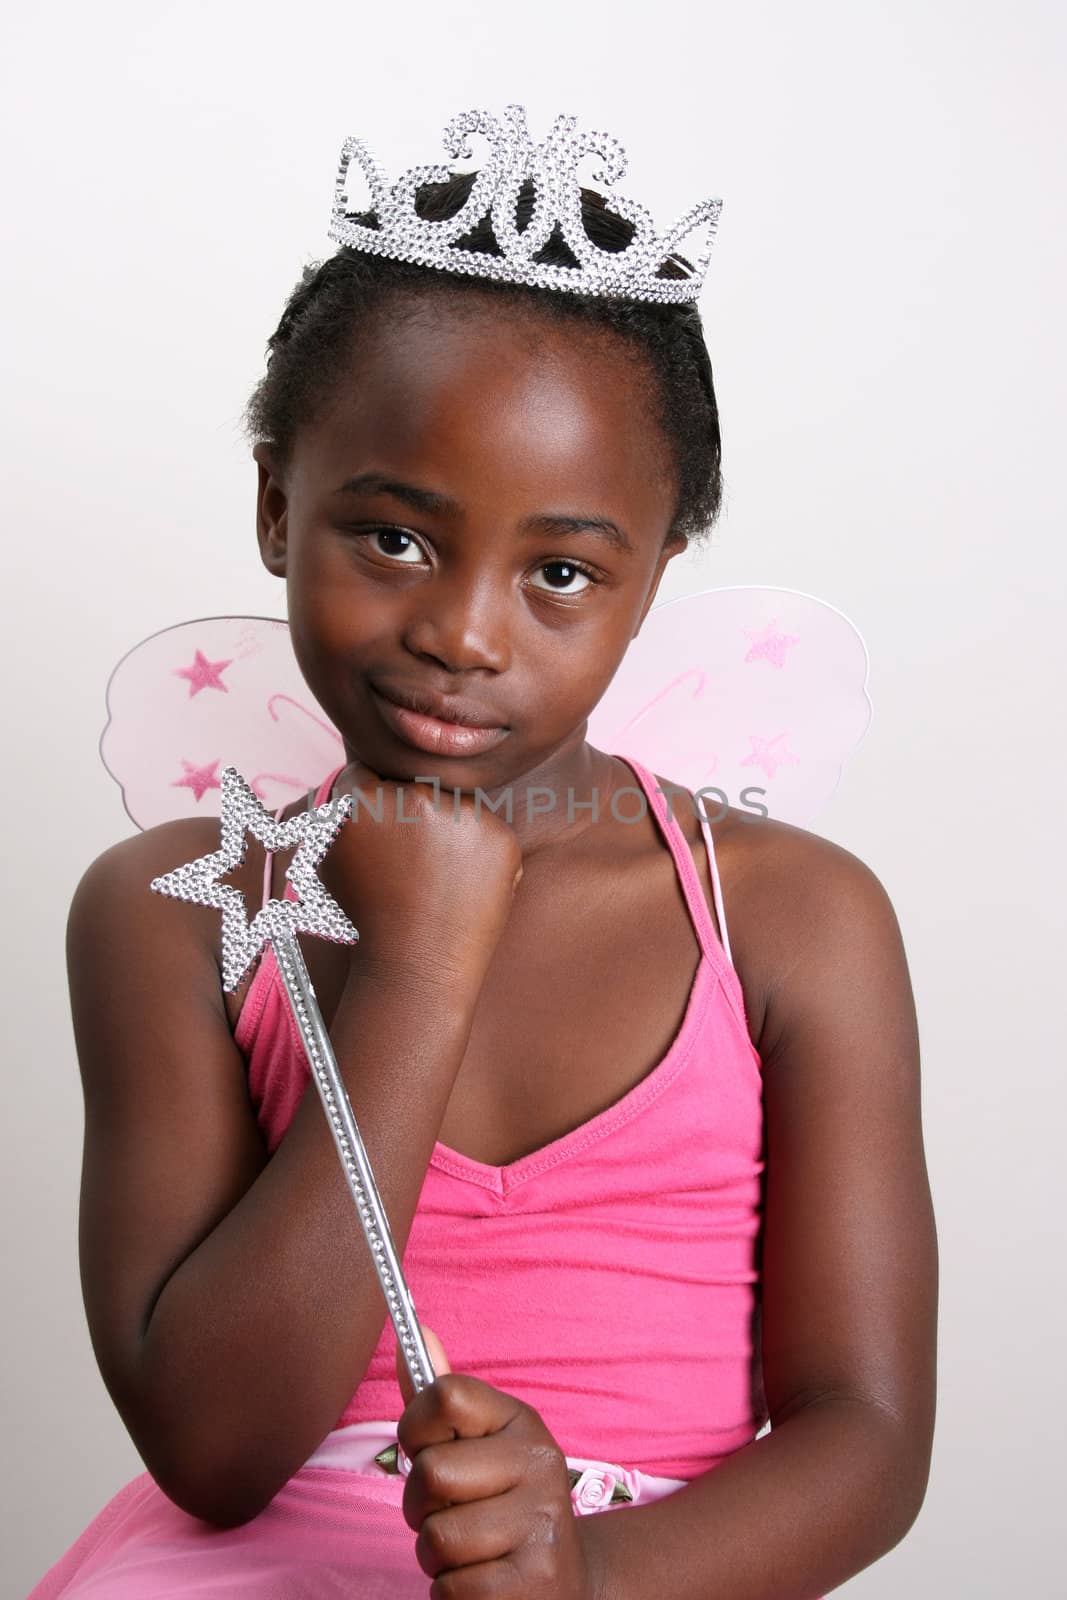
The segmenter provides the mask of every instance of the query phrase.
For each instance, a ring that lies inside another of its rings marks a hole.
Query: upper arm
[[[765,1389],[772,1422],[820,1395],[851,1396],[878,1406],[896,1424],[896,1438],[920,1494],[925,1485],[934,1423],[937,1277],[936,1241],[922,1136],[918,1028],[903,942],[892,906],[879,880],[860,860],[829,842],[796,830],[777,848],[767,887],[780,908],[773,921],[776,974],[769,985],[761,1045],[766,1143],[762,1334]]]
[[[143,1455],[148,1404],[136,1387],[139,1350],[157,1297],[172,1273],[248,1189],[268,1159],[247,1092],[244,1062],[226,1020],[217,963],[218,913],[150,892],[151,877],[206,852],[201,822],[165,824],[121,843],[99,857],[84,873],[73,898],[67,922],[67,960],[72,1016],[85,1105],[79,1244],[83,1295],[92,1342],[103,1380]]]

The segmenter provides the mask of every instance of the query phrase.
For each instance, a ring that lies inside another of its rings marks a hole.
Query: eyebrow
[[[624,531],[616,524],[608,519],[599,517],[583,517],[559,514],[543,514],[525,519],[520,525],[520,532],[551,534],[560,532],[569,533],[591,532],[603,538],[616,550],[630,554],[634,553],[634,547]]]
[[[387,495],[416,510],[426,513],[458,513],[461,509],[459,502],[441,493],[398,480],[377,472],[368,472],[348,479],[334,492],[338,495]],[[577,533],[590,532],[602,537],[617,550],[632,554],[634,547],[623,529],[608,518],[545,513],[528,517],[519,525],[519,531],[525,534]]]
[[[336,494],[357,495],[385,494],[399,500],[414,509],[430,513],[437,512],[458,512],[460,508],[457,502],[442,494],[399,481],[377,472],[369,472],[348,479],[337,489]]]

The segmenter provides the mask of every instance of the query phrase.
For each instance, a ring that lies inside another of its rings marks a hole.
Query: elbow
[[[219,1530],[234,1529],[253,1522],[269,1504],[269,1500],[250,1499],[245,1495],[212,1493],[198,1502],[200,1509],[195,1506],[182,1507],[191,1515],[198,1516],[206,1523]]]
[[[774,1418],[771,1430],[789,1416],[808,1414],[818,1426],[829,1428],[830,1458],[843,1468],[841,1481],[849,1505],[864,1529],[865,1563],[880,1559],[902,1541],[916,1521],[924,1503],[929,1480],[933,1437],[933,1413],[909,1415],[867,1395],[837,1391],[797,1399]]]
[[[188,1515],[220,1529],[232,1529],[253,1521],[266,1508],[287,1479],[288,1473],[269,1475],[263,1470],[268,1464],[266,1451],[252,1447],[241,1448],[221,1437],[217,1428],[207,1437],[203,1429],[175,1428],[173,1416],[165,1423],[157,1415],[150,1424],[142,1417],[137,1428],[127,1414],[127,1426],[150,1475],[166,1498]]]
[[[265,1510],[280,1486],[266,1487],[245,1467],[232,1467],[205,1461],[202,1457],[192,1466],[168,1462],[147,1463],[151,1475],[163,1494],[188,1515],[221,1530],[237,1528],[251,1522]]]
[[[902,1540],[916,1522],[924,1504],[929,1482],[931,1453],[928,1444],[917,1452],[914,1448],[903,1455],[899,1469],[899,1485],[898,1490],[899,1514],[888,1549],[892,1548]]]
[[[265,1437],[261,1427],[247,1428],[237,1414],[220,1415],[217,1407],[202,1406],[197,1395],[190,1404],[184,1397],[171,1369],[165,1381],[153,1382],[142,1369],[137,1386],[109,1385],[110,1392],[148,1471],[163,1494],[184,1513],[219,1529],[233,1529],[253,1521],[270,1503],[292,1474],[294,1467],[279,1460],[280,1440]]]
[[[932,1429],[911,1423],[878,1405],[870,1405],[868,1409],[870,1460],[873,1468],[874,1498],[880,1546],[879,1556],[886,1554],[903,1540],[914,1525],[924,1504],[929,1481],[932,1450]]]
[[[208,1429],[201,1427],[186,1432],[172,1460],[173,1471],[156,1479],[160,1486],[185,1512],[221,1529],[231,1529],[250,1523],[264,1511],[306,1459],[309,1450],[301,1445],[294,1456],[291,1441],[272,1436],[261,1428],[242,1430]]]

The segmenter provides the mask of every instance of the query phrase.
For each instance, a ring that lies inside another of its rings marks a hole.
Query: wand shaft
[[[294,934],[272,939],[276,961],[332,1133],[396,1333],[398,1343],[416,1394],[434,1381],[436,1375],[415,1311],[374,1176],[301,950]]]

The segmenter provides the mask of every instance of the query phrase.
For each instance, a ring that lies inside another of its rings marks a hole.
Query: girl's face
[[[361,345],[327,406],[296,435],[287,469],[276,476],[267,446],[255,450],[260,467],[258,531],[264,564],[286,580],[290,629],[298,663],[313,694],[343,737],[347,754],[393,780],[437,776],[447,788],[497,790],[521,777],[562,773],[584,743],[586,718],[603,694],[652,601],[665,565],[685,541],[664,542],[677,497],[667,446],[654,418],[644,358],[606,334],[518,313],[475,296],[457,306],[434,301],[402,305]]]

